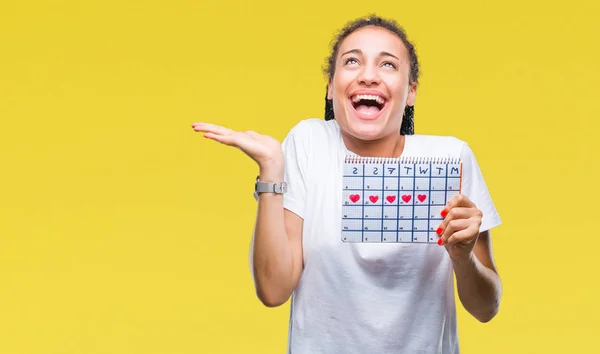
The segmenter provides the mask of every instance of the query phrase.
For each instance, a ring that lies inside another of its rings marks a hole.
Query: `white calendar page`
[[[440,214],[442,209],[450,199],[461,191],[462,165],[460,159],[407,157],[397,158],[371,158],[348,156],[344,162],[342,224],[342,242],[393,243],[436,243],[439,237],[435,232],[443,219]]]

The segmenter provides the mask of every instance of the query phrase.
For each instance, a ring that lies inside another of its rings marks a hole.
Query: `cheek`
[[[343,94],[347,91],[349,86],[350,86],[354,79],[354,75],[351,73],[347,71],[341,71],[337,73],[334,79],[334,89],[335,93],[339,94]]]
[[[408,85],[406,81],[401,79],[396,76],[386,79],[386,85],[390,91],[392,96],[395,98],[405,99],[408,93]]]

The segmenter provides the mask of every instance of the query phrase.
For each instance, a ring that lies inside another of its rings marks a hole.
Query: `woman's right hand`
[[[208,123],[200,122],[192,123],[192,128],[197,132],[205,132],[204,137],[216,141],[225,145],[237,147],[256,162],[260,169],[282,169],[284,164],[284,158],[280,142],[269,136],[260,134],[253,131],[238,132],[224,127]]]

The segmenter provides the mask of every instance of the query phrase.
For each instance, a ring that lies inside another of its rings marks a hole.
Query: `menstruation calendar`
[[[443,219],[439,213],[450,199],[461,192],[462,180],[462,163],[459,158],[435,157],[411,157],[389,158],[346,156],[344,163],[342,219],[342,242],[387,243],[436,243],[439,237],[435,232]]]

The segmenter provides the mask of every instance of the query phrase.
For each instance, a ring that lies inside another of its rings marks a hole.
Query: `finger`
[[[236,147],[245,153],[249,155],[253,155],[258,149],[260,144],[245,133],[235,132],[228,135],[220,135],[211,133],[207,133],[203,136],[216,141],[226,145]]]
[[[453,234],[447,239],[446,244],[450,245],[458,243],[469,244],[477,240],[479,233],[479,224],[475,223],[471,223],[468,228],[458,231]]]
[[[235,133],[233,130],[220,126],[214,124],[198,122],[199,123],[196,123],[192,124],[192,128],[197,132],[201,132],[217,134],[222,135],[227,135]]]
[[[468,219],[477,214],[477,209],[474,208],[456,207],[450,210],[439,226],[438,230],[438,234],[445,229],[450,221],[460,219]]]
[[[224,135],[210,132],[204,133],[204,137],[211,139],[226,145],[233,146],[241,148],[243,145],[247,145],[247,141],[243,141],[251,138],[242,133],[238,133],[234,132],[229,134]]]
[[[246,130],[248,131],[243,132],[252,138],[254,139],[258,139],[262,137],[262,135],[256,132],[250,130]]]
[[[472,219],[455,219],[457,220],[452,220],[448,223],[446,228],[444,229],[440,238],[441,239],[440,244],[444,244],[448,242],[447,240],[455,233],[468,228],[472,223]]]
[[[442,208],[441,212],[441,216],[444,217],[448,214],[450,210],[456,207],[476,207],[474,203],[463,194],[462,193],[456,195]]]

